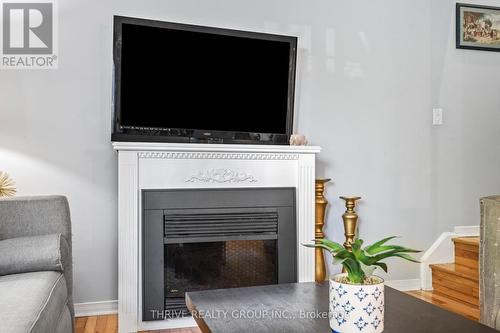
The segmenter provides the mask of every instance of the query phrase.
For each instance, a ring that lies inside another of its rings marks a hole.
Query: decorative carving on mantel
[[[228,169],[221,168],[217,169],[210,169],[206,171],[201,171],[197,174],[193,176],[186,179],[185,182],[196,182],[196,181],[208,183],[226,183],[257,182],[255,177],[245,172],[239,172],[234,170]]]
[[[241,153],[219,152],[169,152],[149,151],[138,153],[139,158],[151,158],[174,159],[222,159],[245,160],[299,160],[299,154],[275,153]]]

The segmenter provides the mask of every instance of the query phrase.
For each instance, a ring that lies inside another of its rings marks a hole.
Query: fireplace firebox
[[[142,242],[143,246],[143,320],[147,321],[164,319],[165,317],[187,314],[184,297],[185,292],[214,289],[297,282],[297,244],[295,206],[295,188],[245,188],[229,189],[194,189],[142,190],[143,208]]]

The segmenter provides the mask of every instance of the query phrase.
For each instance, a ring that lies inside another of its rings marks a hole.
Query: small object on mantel
[[[304,134],[292,134],[290,138],[290,145],[293,146],[304,146],[308,144],[308,142]]]

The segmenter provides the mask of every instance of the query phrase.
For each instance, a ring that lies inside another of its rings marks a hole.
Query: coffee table
[[[331,332],[328,317],[328,283],[301,283],[193,292],[187,292],[186,297],[186,303],[203,333],[242,333],[246,332],[257,333],[326,332]],[[446,333],[450,332],[471,333],[492,333],[497,331],[459,315],[440,308],[386,286],[385,297],[385,333],[427,333],[438,332]]]

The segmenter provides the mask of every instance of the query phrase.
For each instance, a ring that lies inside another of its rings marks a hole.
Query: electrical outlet
[[[433,125],[442,125],[443,123],[443,109],[441,108],[434,108],[433,111]]]

